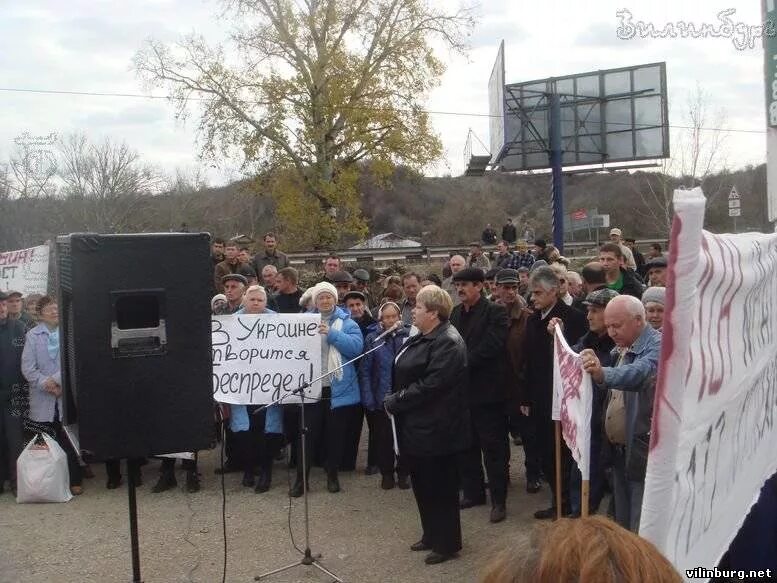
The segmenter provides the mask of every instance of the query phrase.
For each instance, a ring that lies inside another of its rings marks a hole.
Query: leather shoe
[[[411,544],[410,550],[415,552],[431,550],[431,547],[422,539],[412,545]]]
[[[381,484],[381,488],[384,490],[389,490],[394,488],[396,484],[395,483],[393,475],[386,474],[382,477]]]
[[[252,471],[247,471],[249,472],[244,472],[242,480],[242,486],[250,488],[254,487],[254,476]]]
[[[473,500],[465,497],[460,500],[460,509],[466,509],[471,508],[477,506],[485,505],[485,498],[481,499]]]
[[[122,484],[123,482],[121,477],[115,479],[113,478],[112,478],[107,481],[106,488],[110,490],[119,488]]]
[[[169,474],[163,473],[160,477],[156,485],[152,489],[152,493],[161,493],[171,489],[177,487],[177,481],[174,474]]]
[[[367,466],[365,470],[365,475],[369,476],[377,474],[380,470],[378,466],[374,465],[370,466]]]
[[[456,554],[443,554],[432,551],[425,559],[424,562],[428,565],[440,564],[451,559],[456,558]]]
[[[83,487],[80,485],[75,485],[70,487],[70,491],[72,495],[77,496],[83,494]]]
[[[259,476],[256,486],[255,491],[257,493],[264,493],[270,490],[271,482],[271,478],[268,472],[262,471]]]
[[[186,486],[187,492],[191,493],[195,493],[200,491],[200,482],[199,477],[194,470],[188,470],[186,477]]]
[[[411,485],[410,485],[408,476],[406,475],[398,475],[397,480],[397,484],[399,489],[403,490],[410,489]]]
[[[497,523],[505,520],[506,516],[506,508],[504,504],[495,504],[492,508],[489,519],[491,523]]]
[[[546,509],[537,511],[534,514],[534,518],[540,520],[555,519],[556,515],[556,507],[551,507]]]
[[[302,480],[298,479],[290,489],[288,494],[292,497],[297,498],[302,496],[304,492],[304,485]]]
[[[533,494],[539,492],[541,489],[541,482],[538,480],[527,481],[526,489],[527,493]]]
[[[327,490],[331,493],[338,493],[341,489],[339,483],[338,477],[335,475],[331,475],[333,476],[328,476],[327,481]]]

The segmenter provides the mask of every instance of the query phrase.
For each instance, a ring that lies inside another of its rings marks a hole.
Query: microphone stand
[[[312,566],[331,577],[338,583],[345,583],[343,580],[323,566],[320,562],[321,554],[313,555],[310,546],[310,528],[308,494],[308,488],[306,438],[308,430],[305,421],[305,390],[315,383],[323,379],[346,366],[355,362],[386,345],[385,341],[378,345],[317,378],[303,383],[297,388],[274,401],[258,408],[253,414],[256,414],[274,405],[282,404],[290,395],[300,395],[300,420],[301,460],[297,461],[302,464],[305,535],[305,549],[303,557],[300,561],[263,573],[254,577],[256,582],[272,575],[286,571],[301,565],[306,566]],[[398,328],[392,331],[387,331],[385,336],[393,336]]]

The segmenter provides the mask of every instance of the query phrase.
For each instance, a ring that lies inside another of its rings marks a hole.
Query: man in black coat
[[[12,493],[16,492],[16,460],[23,448],[23,418],[27,413],[27,402],[28,392],[27,383],[22,374],[21,367],[21,358],[25,340],[26,329],[22,321],[9,318],[6,293],[0,292],[0,493],[3,492],[5,479],[9,480]]]
[[[508,318],[505,308],[482,297],[484,274],[479,268],[467,268],[455,274],[453,280],[461,304],[455,307],[451,315],[451,323],[458,331],[467,344],[469,388],[468,392],[473,441],[470,449],[461,455],[459,463],[462,491],[461,509],[485,504],[485,486],[482,464],[484,459],[491,493],[492,508],[490,522],[499,522],[505,519],[509,455],[506,390],[506,360],[505,355],[508,330]]]
[[[517,239],[517,233],[515,225],[513,223],[511,218],[507,218],[507,223],[503,226],[501,236],[502,239],[511,244],[515,243]]]
[[[559,278],[550,267],[540,267],[532,272],[529,285],[535,312],[528,319],[524,337],[526,392],[525,400],[521,408],[523,413],[533,416],[537,433],[537,445],[545,479],[549,482],[553,496],[551,508],[534,513],[535,518],[546,519],[555,517],[559,493],[562,499],[564,512],[569,514],[569,503],[568,480],[562,480],[562,493],[555,492],[555,435],[554,422],[551,418],[553,388],[554,338],[548,330],[549,323],[556,317],[561,320],[566,341],[573,346],[587,331],[586,315],[563,303],[559,297]],[[568,475],[571,453],[562,440],[561,447],[562,453],[561,458],[562,476]]]

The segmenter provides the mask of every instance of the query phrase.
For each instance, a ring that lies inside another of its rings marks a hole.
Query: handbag
[[[38,433],[25,447],[17,459],[17,503],[43,503],[68,502],[73,497],[70,491],[69,484],[70,477],[68,468],[67,455],[55,439],[44,433]]]

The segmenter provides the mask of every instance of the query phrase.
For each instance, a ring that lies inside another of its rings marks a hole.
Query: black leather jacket
[[[407,341],[395,363],[393,389],[395,396],[391,398],[391,413],[396,414],[400,454],[405,453],[418,456],[434,456],[451,454],[465,450],[470,445],[468,400],[467,395],[467,349],[464,341],[452,325],[446,321],[428,334],[414,336]]]

